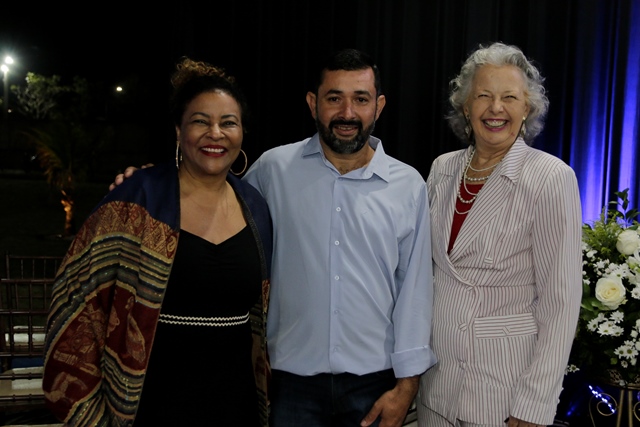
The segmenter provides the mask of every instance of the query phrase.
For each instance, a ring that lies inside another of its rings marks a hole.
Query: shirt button
[[[339,207],[337,207],[336,210],[337,212],[341,212],[341,208]]]
[[[334,278],[335,280],[339,280],[341,278],[337,275],[335,275]]]
[[[340,243],[337,239],[334,243],[336,246],[340,244]]]

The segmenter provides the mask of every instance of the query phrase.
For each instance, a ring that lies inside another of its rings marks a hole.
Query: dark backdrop
[[[252,160],[267,148],[302,139],[315,131],[305,100],[312,65],[316,59],[338,48],[355,47],[373,54],[381,68],[383,89],[388,102],[373,134],[383,139],[386,152],[416,167],[426,178],[431,162],[437,155],[461,147],[443,120],[447,105],[448,83],[456,74],[468,53],[479,45],[499,41],[517,45],[536,62],[544,76],[551,104],[546,127],[534,145],[559,157],[574,166],[581,185],[585,220],[594,219],[613,191],[630,187],[632,202],[637,206],[637,149],[639,120],[638,99],[639,95],[640,41],[636,27],[640,27],[640,0],[332,0],[316,1],[281,0],[277,1],[231,1],[224,5],[184,2],[174,11],[168,68],[183,54],[224,66],[236,75],[248,94],[257,120],[257,126],[246,141],[246,150]]]
[[[235,75],[247,94],[256,120],[243,146],[252,162],[266,149],[312,136],[315,130],[305,99],[312,64],[335,48],[356,47],[374,55],[380,67],[387,104],[375,130],[388,153],[415,167],[426,178],[432,161],[437,155],[461,147],[444,122],[449,80],[454,77],[467,54],[481,43],[499,41],[520,46],[537,64],[545,77],[551,104],[546,127],[534,145],[567,161],[578,175],[585,221],[593,220],[615,191],[630,187],[631,206],[638,207],[638,134],[640,127],[640,0],[216,0],[200,2],[186,1],[142,6],[119,2],[97,3],[69,6],[58,3],[0,3],[0,49],[15,46],[22,55],[13,76],[30,71],[43,74],[77,75],[104,81],[105,87],[123,83],[126,95],[138,99],[127,120],[146,128],[147,136],[121,142],[114,150],[125,155],[113,169],[173,156],[175,134],[166,114],[170,75],[177,60],[184,55],[222,66]],[[130,145],[137,145],[142,157],[126,154]],[[571,400],[563,406],[563,412],[571,412]]]
[[[131,120],[147,129],[149,137],[135,141],[150,162],[172,155],[175,142],[174,133],[166,112],[170,75],[176,62],[183,55],[220,65],[236,76],[249,98],[256,122],[243,144],[251,163],[263,150],[310,136],[316,131],[305,101],[313,62],[338,48],[355,47],[371,53],[379,63],[387,104],[374,133],[383,140],[386,152],[415,167],[426,178],[431,162],[437,155],[461,147],[444,122],[449,84],[469,52],[479,45],[499,41],[517,45],[540,66],[551,103],[546,127],[534,145],[563,159],[575,169],[579,180],[585,220],[593,220],[615,191],[630,187],[631,204],[638,207],[638,130],[640,126],[640,0],[214,0],[202,2],[183,1],[163,6],[143,6],[114,2],[97,4],[88,9],[50,4],[31,8],[16,3],[0,5],[0,49],[21,34],[29,48],[22,52],[25,71],[78,75],[126,85],[124,96],[135,96],[139,103],[131,113]],[[129,141],[124,141],[113,149],[128,156]],[[133,155],[118,168],[141,161]]]

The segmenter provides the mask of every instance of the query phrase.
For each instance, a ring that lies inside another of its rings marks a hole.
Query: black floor
[[[632,399],[632,406],[637,404],[640,408],[640,392],[623,390],[610,386],[594,385],[577,374],[569,374],[572,376],[566,378],[558,407],[557,420],[553,425],[559,427],[612,427],[616,426],[627,427],[632,426],[628,422],[629,416],[640,416],[640,409],[636,414],[628,412],[629,406],[627,399]],[[39,425],[60,423],[45,409],[31,410],[23,412],[0,412],[0,425]],[[623,408],[619,407],[622,390]],[[640,418],[635,418],[636,425],[640,425]],[[618,409],[617,413],[613,413],[611,408]],[[600,392],[600,396],[595,395]]]

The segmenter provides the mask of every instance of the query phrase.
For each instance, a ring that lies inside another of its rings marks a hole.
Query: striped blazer
[[[577,181],[573,170],[559,159],[525,144],[522,139],[518,139],[482,188],[461,228],[451,252],[447,253],[458,187],[471,148],[445,154],[434,161],[427,180],[430,202],[434,272],[434,305],[432,346],[439,362],[424,374],[421,380],[419,403],[449,419],[453,423],[458,419],[477,424],[502,425],[508,416],[547,426],[553,422],[567,362],[576,328],[581,298],[581,209]]]
[[[107,195],[94,210],[78,232],[65,257],[55,280],[46,334],[43,388],[47,405],[54,415],[68,426],[132,426],[136,414],[162,303],[179,239],[179,186],[175,163],[169,162],[139,171]],[[271,221],[267,205],[256,189],[232,175],[228,175],[228,181],[240,199],[245,218],[254,235],[259,250],[262,270],[262,293],[251,310],[250,317],[253,336],[253,361],[262,425],[267,426],[267,381],[269,376],[266,349],[266,321],[272,241]],[[177,348],[176,367],[188,362],[188,354]]]

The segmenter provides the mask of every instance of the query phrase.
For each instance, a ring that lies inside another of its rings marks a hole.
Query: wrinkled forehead
[[[510,87],[514,90],[520,90],[524,91],[526,87],[526,77],[521,69],[513,65],[498,65],[486,64],[479,67],[476,71],[473,77],[472,84],[475,88],[486,86],[492,87],[497,86],[506,86]]]

